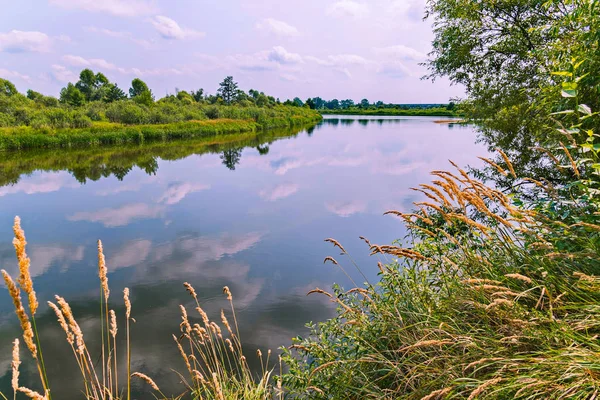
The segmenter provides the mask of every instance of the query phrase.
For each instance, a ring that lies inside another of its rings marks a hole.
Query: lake
[[[250,360],[257,348],[274,350],[291,344],[291,337],[307,334],[306,322],[324,320],[334,314],[334,306],[320,295],[305,296],[313,288],[329,289],[334,282],[351,289],[352,284],[341,269],[322,260],[333,255],[354,281],[365,281],[352,263],[356,263],[369,281],[376,282],[380,257],[370,257],[368,247],[358,236],[363,236],[377,244],[388,244],[406,235],[399,218],[381,215],[388,210],[408,211],[421,196],[409,188],[431,181],[430,170],[450,168],[448,158],[463,166],[481,166],[477,156],[487,154],[484,146],[477,143],[473,127],[433,123],[436,118],[416,117],[339,117],[331,115],[317,126],[298,131],[277,131],[217,138],[214,142],[184,142],[83,150],[58,150],[0,154],[0,266],[16,277],[17,267],[12,241],[13,216],[20,215],[27,237],[35,286],[41,306],[37,318],[49,376],[55,398],[66,398],[81,386],[80,374],[63,334],[46,304],[56,293],[67,298],[91,346],[99,334],[99,313],[96,240],[103,240],[111,289],[110,305],[119,315],[120,327],[124,332],[122,290],[129,286],[132,298],[132,370],[149,374],[165,392],[176,392],[179,379],[170,369],[185,370],[171,335],[179,333],[179,304],[185,304],[192,316],[192,302],[181,284],[187,280],[194,286],[209,317],[219,320],[220,309],[228,306],[222,290],[226,284],[232,291],[246,353]],[[0,291],[0,390],[10,394],[10,346],[20,332],[8,292]],[[39,387],[33,364],[22,364],[21,383]],[[353,259],[345,258],[324,239],[332,237],[342,243]]]

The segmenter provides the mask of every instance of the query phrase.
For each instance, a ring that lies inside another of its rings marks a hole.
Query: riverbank
[[[0,151],[40,148],[73,148],[111,145],[132,144],[156,141],[166,142],[171,140],[204,138],[222,135],[226,135],[302,126],[319,122],[322,118],[317,112],[281,117],[262,118],[258,121],[252,120],[220,119],[180,122],[168,124],[154,124],[128,125],[119,123],[101,122],[92,123],[90,127],[84,128],[36,128],[28,126],[0,128]]]
[[[375,116],[425,116],[448,117],[459,117],[459,114],[452,110],[449,110],[445,108],[427,108],[405,109],[364,109],[353,108],[349,109],[327,110],[317,110],[323,115],[352,115]]]

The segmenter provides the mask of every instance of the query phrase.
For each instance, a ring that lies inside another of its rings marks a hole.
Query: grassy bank
[[[351,115],[374,116],[428,116],[451,117],[458,117],[459,115],[456,111],[445,109],[447,108],[429,108],[397,109],[371,109],[349,108],[350,109],[329,110],[325,109],[317,111],[324,115]]]
[[[118,123],[102,122],[93,123],[90,127],[82,128],[59,128],[45,127],[37,128],[29,126],[19,127],[0,128],[0,150],[13,150],[37,148],[58,148],[85,147],[107,145],[119,145],[131,143],[141,143],[155,141],[168,141],[182,139],[206,138],[222,135],[237,134],[247,132],[256,132],[271,129],[292,128],[318,122],[321,117],[316,113],[310,113],[306,112],[301,115],[277,116],[255,120],[220,119],[159,124],[127,125]]]
[[[70,148],[55,148],[0,152],[0,186],[10,185],[18,183],[21,177],[37,171],[69,171],[79,182],[84,183],[89,180],[94,181],[109,176],[115,176],[121,179],[136,167],[151,175],[157,172],[158,160],[178,160],[192,155],[213,154],[223,153],[229,150],[240,151],[245,148],[256,148],[260,155],[267,152],[270,144],[280,139],[297,135],[306,128],[311,128],[312,124],[305,127],[278,129],[277,128],[255,132],[234,133],[204,137],[197,139],[169,141],[158,141],[139,143],[128,143],[117,146],[105,146]]]

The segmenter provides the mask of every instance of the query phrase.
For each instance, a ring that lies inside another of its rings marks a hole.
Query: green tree
[[[204,89],[200,88],[200,89],[191,92],[193,97],[196,102],[199,102],[203,100],[204,96]]]
[[[370,107],[370,103],[368,99],[362,99],[360,103],[360,107],[364,109],[366,109]]]
[[[230,105],[236,98],[238,91],[238,84],[234,81],[232,76],[228,76],[218,85],[220,86],[216,94],[221,97],[226,104]]]
[[[82,106],[85,102],[86,99],[84,94],[74,85],[72,83],[68,83],[66,87],[61,90],[60,95],[60,102],[66,104],[76,107]]]
[[[302,107],[304,104],[302,100],[300,98],[296,97],[293,100],[293,104],[298,107]]]
[[[0,94],[3,94],[7,96],[12,96],[19,93],[18,92],[18,91],[14,85],[10,81],[0,78]]]
[[[305,103],[310,109],[314,109],[316,108],[314,100],[312,98],[308,98]]]
[[[151,97],[153,98],[151,91],[145,82],[138,78],[136,78],[132,80],[131,87],[129,90],[129,96],[133,99],[138,96],[146,92],[149,92]]]
[[[34,101],[42,99],[44,96],[44,95],[31,89],[30,88],[27,92],[27,98],[31,99],[29,100],[34,100]]]
[[[154,100],[154,98],[150,90],[145,90],[147,91],[143,91],[134,97],[133,96],[133,101],[137,103],[138,104],[149,106],[153,104]]]
[[[125,92],[115,83],[110,85],[106,99],[107,102],[112,102],[127,99],[127,96]]]

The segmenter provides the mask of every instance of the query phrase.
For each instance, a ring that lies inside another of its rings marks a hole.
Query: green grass
[[[141,125],[128,125],[104,122],[94,123],[88,128],[36,128],[28,126],[18,127],[0,128],[0,150],[13,150],[37,148],[56,148],[89,147],[107,145],[118,145],[156,141],[168,141],[180,139],[186,139],[203,138],[280,128],[290,128],[318,122],[321,117],[316,113],[306,115],[297,115],[261,118],[257,121],[249,120],[220,119],[182,122],[167,124]]]

